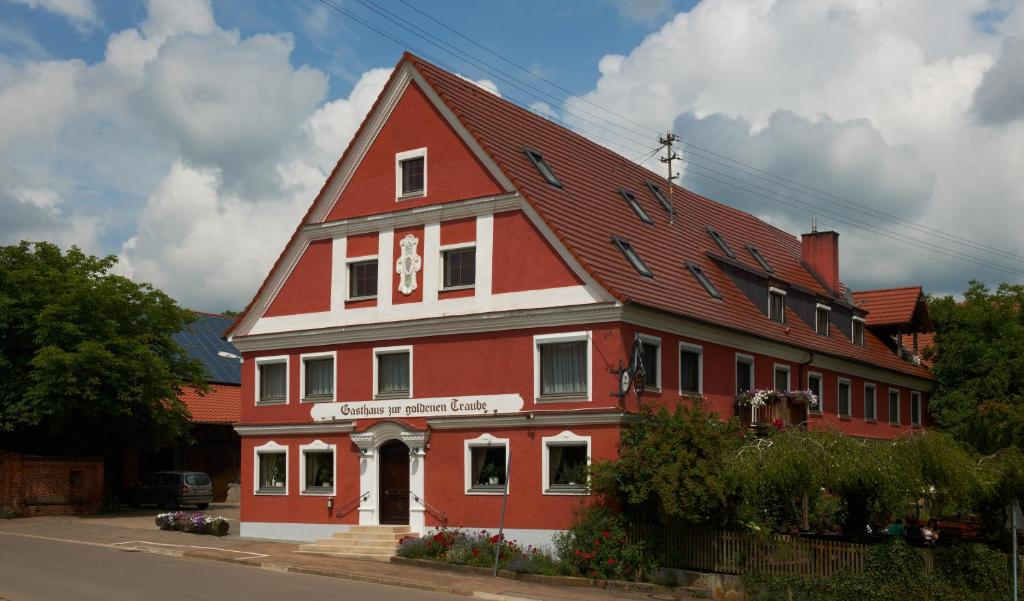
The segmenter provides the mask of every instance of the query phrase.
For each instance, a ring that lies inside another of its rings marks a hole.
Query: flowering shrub
[[[813,409],[818,407],[818,397],[810,390],[802,390],[780,391],[765,389],[743,391],[737,395],[735,400],[738,405],[759,408],[766,405],[779,403],[785,400],[798,404],[803,404]]]
[[[627,542],[624,520],[605,507],[595,506],[586,510],[578,516],[573,526],[557,543],[558,550],[562,560],[571,564],[580,575],[593,578],[634,580],[645,576],[649,566],[645,563],[643,544]]]
[[[218,536],[224,536],[228,534],[230,529],[230,524],[225,518],[218,516],[209,516],[201,512],[188,512],[178,511],[158,514],[155,519],[156,525],[163,530],[173,530]]]
[[[492,535],[486,531],[467,532],[457,529],[443,528],[432,533],[417,537],[405,537],[399,543],[397,554],[402,557],[435,560],[453,564],[481,567],[490,567],[494,565],[495,553],[499,553],[499,567],[522,573],[536,573],[552,575],[568,573],[569,567],[561,564],[543,549],[528,545],[524,547],[515,542],[497,534]]]

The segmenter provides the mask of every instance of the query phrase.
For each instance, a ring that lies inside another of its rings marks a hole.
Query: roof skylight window
[[[757,248],[751,245],[747,245],[747,248],[750,253],[762,268],[767,272],[773,272],[772,268],[759,252]]]
[[[540,153],[531,149],[525,149],[524,152],[548,183],[561,189],[564,185],[558,180],[553,171],[548,165]]]
[[[661,189],[657,185],[650,181],[646,181],[646,185],[656,199],[669,214],[674,213],[673,208],[669,200]]]
[[[632,192],[620,188],[619,193],[642,221],[649,224],[653,224],[653,220],[640,205]]]
[[[616,236],[612,236],[612,240],[617,246],[634,268],[643,276],[653,278],[653,274],[649,268],[645,265],[629,242]]]
[[[720,234],[715,230],[709,227],[708,226],[707,232],[725,254],[730,258],[735,259],[736,257],[735,253],[728,245]]]
[[[718,290],[706,275],[701,267],[693,263],[687,261],[685,264],[697,280],[705,289],[709,295],[717,299],[721,299],[723,297]]]

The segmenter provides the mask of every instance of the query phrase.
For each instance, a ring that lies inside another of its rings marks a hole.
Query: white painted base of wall
[[[318,539],[331,538],[335,532],[349,531],[350,525],[333,524],[285,523],[257,522],[241,522],[239,528],[239,536],[245,538],[260,538],[264,539],[312,542]]]
[[[517,545],[524,546],[531,545],[535,547],[545,548],[550,551],[554,551],[553,544],[553,537],[562,530],[534,529],[512,529],[506,528],[503,532],[506,540],[510,540],[515,541]],[[449,529],[459,529],[469,533],[478,532],[482,530],[487,531],[489,535],[497,534],[498,529],[496,528],[461,526],[450,525]],[[429,530],[434,533],[437,528]]]

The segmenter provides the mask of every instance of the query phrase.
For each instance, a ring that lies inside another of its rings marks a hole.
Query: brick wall
[[[34,456],[8,453],[0,456],[0,510],[12,510],[23,516],[85,514],[99,512],[102,506],[103,492],[103,463],[101,459]]]

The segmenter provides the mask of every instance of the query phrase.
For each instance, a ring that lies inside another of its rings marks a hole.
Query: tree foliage
[[[933,363],[933,372],[940,384],[930,400],[930,410],[937,424],[963,442],[983,453],[991,453],[1010,446],[1024,448],[1024,285],[1002,284],[994,292],[977,281],[971,283],[961,303],[950,296],[929,299],[929,310],[936,333],[935,345],[928,355]]]
[[[206,388],[204,369],[175,343],[171,335],[187,326],[194,316],[160,291],[109,272],[117,260],[112,256],[101,258],[88,255],[73,247],[65,253],[52,243],[24,243],[0,248],[0,430],[10,446],[28,451],[45,449],[50,452],[99,452],[117,444],[138,442],[156,445],[176,439],[188,429],[189,412],[178,397],[184,387]]]

